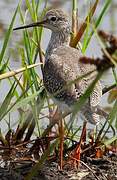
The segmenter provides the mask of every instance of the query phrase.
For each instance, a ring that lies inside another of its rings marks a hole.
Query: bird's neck
[[[52,32],[50,40],[47,48],[45,58],[47,62],[49,56],[52,54],[53,50],[59,47],[59,46],[63,46],[64,44],[64,46],[69,45],[70,39],[70,31],[64,31],[60,32]]]

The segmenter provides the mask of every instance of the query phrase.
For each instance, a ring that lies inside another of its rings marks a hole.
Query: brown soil
[[[114,154],[109,157],[103,157],[103,159],[99,158],[100,159],[96,159],[86,158],[85,160],[85,164],[84,166],[81,162],[79,167],[80,168],[76,170],[72,165],[68,164],[65,165],[63,169],[63,171],[60,171],[58,167],[58,163],[54,162],[50,163],[46,162],[43,166],[41,170],[39,170],[37,175],[34,178],[33,176],[33,180],[96,180],[94,179],[101,180],[117,180],[117,154]],[[0,168],[0,180],[23,180],[24,178],[28,173],[32,167],[32,162],[28,162],[28,163],[24,161],[22,165],[21,164],[16,167],[14,167]]]

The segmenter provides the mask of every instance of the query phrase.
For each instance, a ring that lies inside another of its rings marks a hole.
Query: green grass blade
[[[23,98],[29,89],[31,88],[32,85],[34,84],[32,83],[31,86],[27,89],[16,100],[12,105],[6,109],[6,111],[3,111],[3,109],[1,110],[2,116],[0,116],[0,122],[12,109],[21,100],[21,98]],[[14,88],[14,91],[16,88]],[[17,83],[16,86],[17,86]],[[10,94],[10,93],[9,93]],[[9,95],[10,96],[10,95]],[[2,106],[1,106],[2,107]],[[3,111],[3,112],[2,111]]]
[[[0,68],[0,74],[3,74],[5,71],[8,65],[10,57],[9,59],[9,56],[7,60]]]
[[[102,132],[103,134],[101,140],[102,138],[103,140],[105,136],[109,129],[112,125],[112,124],[116,118],[117,116],[117,100],[116,100],[110,113],[108,118],[104,124],[104,125],[100,131],[99,130],[98,138],[96,139],[100,139]],[[106,129],[105,127],[108,122],[108,124],[109,124],[107,128]],[[103,133],[103,129],[105,128],[105,132]]]
[[[117,87],[117,73],[115,68],[113,68],[112,70],[113,72],[113,74],[115,81]]]
[[[83,44],[82,49],[82,53],[85,53],[86,46],[89,33],[89,27],[90,29],[89,25],[90,27],[89,18],[87,18],[87,23],[86,32],[84,36]]]
[[[32,3],[28,0],[26,0],[26,4],[28,8],[30,14],[32,18],[32,20],[34,20],[34,16],[33,11],[31,4]]]
[[[117,116],[117,99],[114,104],[113,108],[110,114],[109,115],[109,125],[111,125],[113,121]]]
[[[32,101],[33,101],[35,97],[39,97],[38,96],[42,91],[42,89],[40,89],[40,90],[29,96],[20,100],[12,109],[12,111],[13,111],[24,106],[28,104]]]
[[[89,22],[90,22],[93,16],[98,4],[99,0],[96,0],[92,7],[91,8],[88,14],[88,15],[83,23],[77,33],[75,37],[73,38],[71,38],[70,46],[75,47],[76,47],[82,36],[87,26],[86,21],[87,23],[87,18],[89,18]]]
[[[3,115],[7,110],[9,105],[10,105],[11,99],[13,98],[14,92],[16,88],[15,82],[14,82],[9,91],[2,104],[0,107],[0,119],[2,119]]]
[[[105,4],[97,20],[94,25],[94,29],[95,29],[100,25],[101,21],[104,16],[105,13],[112,1],[113,0],[107,0],[105,3]],[[92,30],[88,38],[87,37],[87,42],[85,43],[85,47],[83,48],[83,52],[85,52],[86,48],[87,48],[92,36],[93,36],[94,32],[94,30]]]
[[[107,140],[103,142],[105,146],[107,146],[111,144],[115,141],[117,140],[117,136],[113,136],[115,137],[110,138]]]
[[[12,32],[13,25],[18,11],[19,5],[18,3],[18,5],[12,19],[11,23],[7,32],[5,36],[5,38],[2,49],[0,55],[0,65],[2,61],[5,54],[6,49],[10,38],[10,36]]]
[[[43,166],[43,164],[47,158],[50,153],[50,152],[54,150],[58,143],[58,138],[54,143],[53,142],[49,148],[48,146],[48,148],[44,153],[38,163],[35,164],[32,168],[30,172],[26,177],[24,180],[32,180],[33,177],[37,174],[39,169]]]

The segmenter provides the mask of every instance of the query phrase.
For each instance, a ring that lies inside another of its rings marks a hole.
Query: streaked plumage
[[[15,30],[33,27],[36,26],[42,26],[51,30],[52,31],[51,38],[46,51],[45,59],[45,63],[43,73],[43,80],[45,87],[47,91],[52,97],[56,103],[60,106],[61,110],[66,109],[70,109],[68,110],[72,111],[74,105],[84,93],[90,84],[95,78],[97,73],[96,71],[87,76],[79,81],[76,81],[69,86],[67,86],[70,82],[75,80],[75,79],[96,69],[95,65],[85,64],[84,64],[78,60],[82,55],[80,51],[80,50],[73,48],[69,46],[70,36],[71,29],[68,16],[62,11],[57,9],[52,9],[47,12],[42,22],[38,22],[23,26],[13,29]],[[81,112],[84,118],[89,122],[94,124],[99,121],[98,120],[98,116],[96,113],[96,108],[100,101],[102,94],[102,88],[100,82],[98,81],[92,93],[87,101],[83,107],[82,106]]]
[[[51,19],[50,17],[52,16],[57,18],[58,22],[52,23],[54,22],[47,21],[48,24],[44,25],[46,27],[52,30],[52,33],[50,41],[46,52],[46,56],[43,75],[43,79],[45,87],[47,91],[53,98],[58,105],[63,108],[62,104],[66,105],[66,108],[72,109],[73,105],[77,102],[79,98],[85,91],[89,85],[94,79],[96,75],[96,71],[92,73],[86,77],[81,80],[74,83],[70,86],[67,86],[68,85],[70,81],[73,81],[80,76],[92,71],[96,69],[95,65],[85,64],[81,63],[78,58],[82,56],[81,51],[76,49],[69,46],[70,32],[70,26],[68,18],[61,10],[57,10],[56,9],[48,11],[44,19]],[[81,110],[83,115],[87,121],[88,121],[95,124],[98,120],[98,115],[94,112],[96,111],[96,107],[100,101],[100,99],[102,95],[102,88],[100,82],[98,82],[95,87],[93,92],[87,102]]]

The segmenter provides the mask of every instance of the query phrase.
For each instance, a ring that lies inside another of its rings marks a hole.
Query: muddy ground
[[[68,164],[68,162],[64,167],[62,171],[59,170],[58,163],[56,162],[51,162],[53,163],[47,162],[45,163],[41,169],[40,169],[35,177],[33,177],[33,180],[96,180],[94,179],[101,180],[117,180],[117,154],[113,154],[109,157],[105,157],[97,159],[86,158],[85,160],[85,164],[80,163],[79,169],[75,169],[72,164]],[[0,180],[23,180],[30,171],[30,170],[32,167],[32,162],[26,162],[24,161],[23,163],[16,167],[8,167],[0,168]]]

